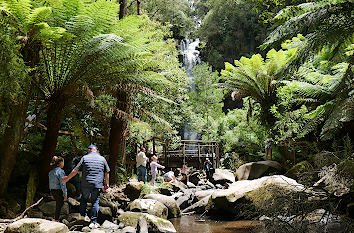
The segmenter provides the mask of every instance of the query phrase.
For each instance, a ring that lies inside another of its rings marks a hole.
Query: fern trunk
[[[111,170],[110,179],[110,183],[115,184],[117,181],[117,165],[119,161],[120,161],[124,168],[125,167],[126,147],[126,138],[125,133],[128,126],[128,122],[123,116],[119,116],[118,113],[112,115],[111,122],[111,129],[110,133],[109,142],[110,155],[108,163]],[[129,97],[127,93],[122,91],[118,91],[117,98],[116,109],[129,113],[130,109],[129,108]]]
[[[119,14],[119,19],[120,19],[124,18],[127,14],[127,0],[119,0],[120,7]]]
[[[64,113],[64,109],[66,105],[66,102],[63,96],[50,101],[47,114],[47,129],[43,143],[40,159],[39,176],[40,187],[42,190],[46,190],[48,186],[48,174],[50,170],[50,165],[51,160],[55,153],[60,129]]]

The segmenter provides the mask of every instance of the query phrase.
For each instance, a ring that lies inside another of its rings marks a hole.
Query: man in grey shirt
[[[91,219],[90,228],[95,228],[98,226],[97,221],[98,212],[99,208],[99,199],[102,188],[108,189],[109,185],[109,173],[110,169],[105,158],[99,154],[95,145],[90,145],[88,148],[88,154],[82,157],[80,161],[69,175],[63,178],[62,182],[66,183],[67,182],[78,173],[79,170],[82,171],[81,191],[82,195],[80,202],[80,214],[85,217],[87,213],[87,202],[91,193],[92,208],[91,213]],[[103,186],[103,182],[106,184]]]

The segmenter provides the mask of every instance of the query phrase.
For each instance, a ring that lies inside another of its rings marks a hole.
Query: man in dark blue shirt
[[[97,218],[99,209],[99,199],[102,188],[108,189],[109,185],[109,173],[110,169],[105,158],[99,154],[95,145],[90,145],[88,148],[88,154],[82,157],[80,161],[69,175],[63,178],[62,181],[66,183],[67,182],[78,173],[79,170],[82,171],[82,175],[81,188],[82,196],[80,202],[80,214],[85,217],[87,213],[87,202],[91,193],[92,208],[91,213],[91,222],[89,226],[92,228],[96,228],[98,226],[97,222]],[[103,186],[103,182],[105,183]]]

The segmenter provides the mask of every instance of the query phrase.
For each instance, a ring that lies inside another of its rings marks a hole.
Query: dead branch
[[[24,218],[25,215],[27,211],[28,211],[39,204],[43,199],[43,196],[42,198],[37,201],[37,202],[26,208],[24,212],[23,212],[17,217],[13,219],[0,219],[0,223],[11,223],[19,220],[23,218]]]

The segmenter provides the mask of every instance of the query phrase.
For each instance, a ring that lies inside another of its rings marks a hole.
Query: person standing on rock
[[[145,148],[141,148],[139,153],[137,154],[136,159],[136,164],[138,171],[138,181],[143,181],[145,183],[147,179],[147,172],[146,165],[149,160],[146,156],[145,153]]]
[[[266,155],[265,156],[265,160],[269,159],[268,158],[268,153],[270,156],[270,160],[272,160],[272,146],[273,140],[270,136],[270,138],[268,138],[264,141],[265,147],[265,151]]]
[[[157,173],[157,168],[161,168],[164,169],[165,167],[157,163],[157,158],[156,156],[152,156],[152,162],[150,163],[151,171],[151,177],[152,175],[151,184],[153,186],[155,186],[156,175]]]
[[[212,163],[210,162],[209,158],[206,158],[205,162],[204,163],[204,169],[206,173],[206,178],[209,180],[211,177],[211,171],[210,171],[212,167]]]
[[[82,171],[81,190],[82,195],[80,201],[80,213],[84,218],[87,214],[87,202],[90,195],[92,204],[91,215],[90,217],[91,219],[89,227],[92,228],[97,228],[98,226],[97,220],[99,208],[99,201],[100,195],[102,188],[107,189],[109,188],[109,175],[110,169],[105,158],[99,154],[96,146],[91,144],[88,148],[88,154],[82,157],[80,161],[69,175],[63,178],[63,182],[67,182],[78,173],[79,169]]]
[[[67,200],[67,191],[66,184],[61,180],[65,177],[65,173],[63,169],[64,165],[64,159],[60,156],[54,156],[51,161],[50,165],[54,166],[55,168],[50,171],[48,175],[49,175],[49,187],[51,195],[52,195],[51,198],[56,201],[55,217],[55,221],[58,222],[59,220],[61,210],[65,200],[66,202]]]

